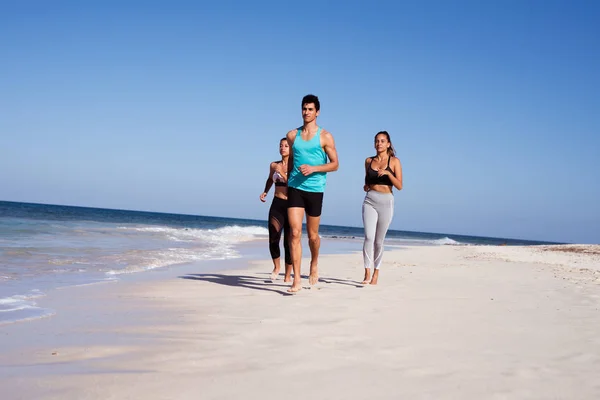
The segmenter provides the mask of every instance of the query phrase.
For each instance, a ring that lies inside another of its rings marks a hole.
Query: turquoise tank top
[[[292,187],[301,190],[309,192],[324,192],[326,183],[326,173],[322,172],[316,172],[306,177],[300,172],[299,167],[305,164],[313,166],[321,165],[327,163],[327,157],[321,146],[320,136],[322,128],[320,126],[312,139],[308,141],[303,140],[301,134],[301,129],[298,129],[296,135],[292,148],[293,160],[293,167],[288,180],[288,187]]]

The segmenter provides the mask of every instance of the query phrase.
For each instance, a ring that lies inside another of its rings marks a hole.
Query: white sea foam
[[[130,252],[125,255],[121,256],[121,260],[126,259],[127,267],[120,269],[113,269],[105,273],[108,275],[118,275],[144,271],[168,266],[196,261],[207,260],[218,260],[235,258],[239,257],[239,253],[229,246],[210,246],[207,248],[196,249],[180,248],[172,248],[161,250],[156,250],[141,252],[140,251]]]
[[[444,237],[444,238],[436,240],[433,241],[433,243],[440,245],[457,245],[461,243],[447,237]]]
[[[8,297],[0,298],[0,325],[21,321],[43,318],[54,315],[54,311],[37,306],[35,299],[45,296],[44,294],[37,290],[32,290],[29,294],[23,295],[15,295]]]
[[[0,247],[0,253],[9,261],[6,268],[2,268],[4,259],[0,258],[0,283],[11,280],[14,271],[17,280],[37,280],[36,287],[68,287],[79,284],[93,284],[102,283],[102,278],[117,280],[118,275],[144,271],[191,262],[239,258],[238,244],[259,239],[263,240],[269,235],[266,226],[226,225],[218,222],[188,228],[156,225],[129,224],[107,225],[90,222],[82,222],[75,225],[66,222],[53,227],[47,236],[39,236],[40,232],[47,230],[47,226],[42,224],[35,229],[33,236],[25,238],[15,246]],[[5,315],[11,312],[24,311],[32,312],[40,309],[27,299],[15,297],[10,301],[17,302],[9,307],[7,302],[4,306]],[[0,298],[11,294],[0,294]]]
[[[439,239],[429,239],[397,238],[386,238],[386,244],[400,245],[404,244],[405,245],[461,245],[462,243],[446,237]]]
[[[120,227],[120,229],[125,229],[162,235],[172,241],[195,242],[237,243],[256,239],[261,237],[268,236],[268,232],[267,228],[256,226],[239,226],[235,225],[212,229],[177,228],[153,226],[149,227]]]
[[[118,227],[124,229],[140,233],[152,234],[169,241],[181,243],[181,247],[170,247],[165,249],[145,250],[131,250],[114,257],[106,257],[102,260],[109,265],[123,265],[123,268],[113,268],[105,273],[109,275],[117,275],[137,272],[179,264],[204,260],[218,260],[238,258],[240,254],[235,250],[236,245],[245,242],[260,239],[268,236],[268,231],[265,227],[255,226],[243,226],[233,225],[212,229],[178,228],[156,226]]]

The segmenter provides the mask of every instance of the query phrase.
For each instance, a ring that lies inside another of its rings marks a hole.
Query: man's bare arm
[[[290,151],[289,149],[288,168],[288,176],[292,171],[294,162],[293,161],[293,153],[292,148],[295,138],[296,134],[296,130],[290,130],[286,135],[286,137]]]
[[[323,149],[327,155],[329,162],[318,166],[314,166],[314,172],[330,172],[337,171],[339,167],[338,154],[335,145],[335,141],[332,134],[327,131],[323,131],[322,135],[323,143]]]

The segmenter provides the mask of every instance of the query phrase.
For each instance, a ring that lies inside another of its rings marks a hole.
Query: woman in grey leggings
[[[363,247],[363,255],[365,272],[363,284],[377,285],[379,270],[382,260],[384,239],[392,219],[394,210],[394,197],[392,191],[393,186],[398,190],[402,190],[402,169],[399,159],[395,156],[395,152],[391,142],[390,135],[385,131],[376,133],[374,143],[378,155],[365,159],[365,181],[364,190],[367,192],[362,207],[364,230],[365,237]],[[374,271],[371,278],[371,270],[374,266]]]

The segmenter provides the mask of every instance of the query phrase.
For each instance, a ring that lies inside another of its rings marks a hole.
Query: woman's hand
[[[268,193],[264,192],[260,195],[260,198],[261,202],[265,202],[266,200],[267,194]]]
[[[392,173],[386,169],[381,169],[377,170],[377,172],[379,177],[387,175],[389,176]]]

